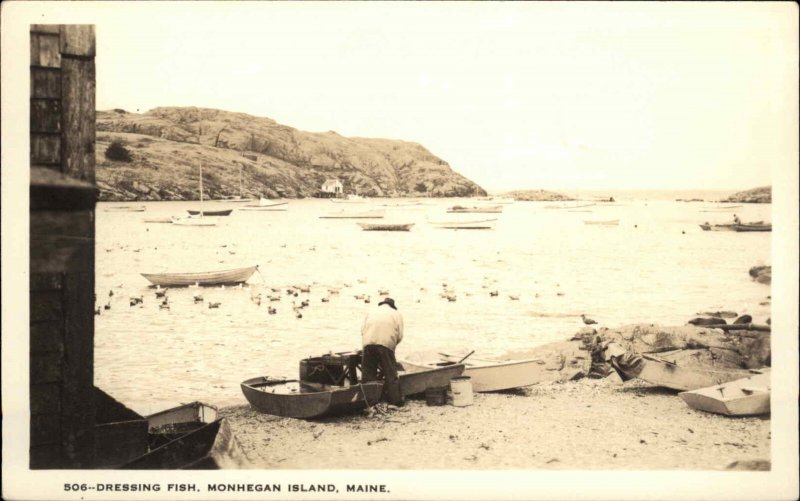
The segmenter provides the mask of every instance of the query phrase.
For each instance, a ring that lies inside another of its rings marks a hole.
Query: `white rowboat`
[[[733,416],[741,416],[765,414],[770,413],[770,397],[771,387],[769,369],[760,374],[718,385],[680,393],[680,397],[691,407],[698,410],[719,414]]]
[[[477,392],[489,392],[529,386],[541,382],[540,372],[541,368],[541,362],[533,359],[521,360],[497,360],[469,357],[461,362],[465,367],[463,375],[471,378],[473,390]],[[424,354],[416,354],[399,361],[407,370],[422,370],[452,365],[458,363],[464,356],[440,354],[438,358],[426,358]]]
[[[175,287],[196,285],[207,286],[236,284],[246,282],[257,269],[257,266],[219,271],[199,272],[177,273],[141,273],[141,275],[153,284],[163,287]]]

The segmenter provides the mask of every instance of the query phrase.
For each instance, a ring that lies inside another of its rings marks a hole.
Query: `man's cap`
[[[385,304],[396,310],[397,310],[397,308],[393,299],[389,297],[387,297],[381,301],[378,305],[379,306]]]

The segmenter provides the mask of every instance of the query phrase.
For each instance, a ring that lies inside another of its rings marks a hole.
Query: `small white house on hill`
[[[324,194],[331,196],[340,196],[343,192],[343,184],[337,179],[327,179],[323,184],[320,191]]]

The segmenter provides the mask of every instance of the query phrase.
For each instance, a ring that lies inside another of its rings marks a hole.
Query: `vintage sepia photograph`
[[[793,2],[76,2],[5,2],[2,8],[3,499],[794,499],[798,496],[797,420],[798,370],[798,7]]]

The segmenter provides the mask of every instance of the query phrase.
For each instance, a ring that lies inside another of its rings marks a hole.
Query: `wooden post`
[[[31,440],[29,464],[31,468],[89,468],[94,466],[93,330],[94,256],[94,209],[96,200],[94,147],[95,141],[95,27],[87,25],[31,25],[30,164],[30,382]]]

